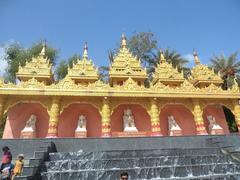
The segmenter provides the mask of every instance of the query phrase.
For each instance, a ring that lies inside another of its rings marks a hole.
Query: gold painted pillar
[[[57,130],[59,118],[60,106],[60,98],[58,97],[53,97],[52,100],[51,109],[50,107],[49,116],[49,124],[47,136],[48,138],[57,137]]]
[[[233,100],[234,110],[233,112],[235,117],[235,122],[236,122],[239,133],[240,133],[240,109],[239,100]]]
[[[102,116],[102,135],[100,136],[105,137],[111,137],[111,126],[110,111],[109,99],[106,97],[104,97],[103,101],[101,114]]]
[[[203,110],[202,110],[198,100],[193,100],[193,113],[196,126],[197,135],[206,135],[208,134],[205,127],[203,117]]]
[[[154,136],[159,136],[163,135],[161,133],[160,125],[159,112],[157,104],[157,100],[158,99],[155,98],[151,99],[150,115],[151,119],[151,131],[152,129],[151,135]]]
[[[1,118],[3,118],[4,104],[4,99],[1,95],[0,97],[0,122],[4,119]],[[2,123],[0,123],[0,124],[1,124]]]

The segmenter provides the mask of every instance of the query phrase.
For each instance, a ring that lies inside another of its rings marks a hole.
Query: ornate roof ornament
[[[235,76],[234,78],[234,82],[232,88],[229,90],[234,93],[239,93],[240,91],[239,92],[239,87]]]
[[[160,50],[160,65],[162,63],[166,63],[166,60],[163,54],[163,52],[161,48]]]
[[[198,88],[194,87],[192,83],[191,83],[187,80],[185,79],[184,81],[179,88],[176,88],[180,91],[187,92],[194,92],[200,90]]]
[[[68,90],[78,89],[80,88],[79,85],[75,84],[75,82],[67,75],[64,79],[60,80],[57,84],[53,84],[48,87],[48,89],[70,89]]]
[[[130,77],[123,83],[122,89],[127,90],[143,90],[146,88],[143,86],[141,86],[135,81]]]
[[[94,65],[91,59],[88,58],[88,47],[86,42],[84,45],[83,55],[82,59],[78,59],[76,63],[75,64],[74,63],[72,68],[68,67],[68,76],[74,80],[75,82],[80,83],[86,84],[89,83],[94,82],[98,80],[98,74],[97,69]]]
[[[83,55],[83,59],[88,59],[88,49],[87,42],[85,42],[84,47]]]
[[[216,86],[215,84],[211,83],[210,85],[202,89],[203,92],[210,93],[215,93],[224,92],[224,90],[220,87]]]
[[[197,51],[195,50],[194,49],[193,53],[195,64],[196,65],[200,65],[200,61],[198,57]]]
[[[42,56],[44,56],[45,58],[46,54],[46,47],[47,49],[46,41],[44,41],[43,45],[41,46],[43,46],[41,51],[39,55]]]
[[[52,64],[51,64],[49,59],[46,56],[46,42],[44,42],[43,45],[42,49],[40,53],[37,57],[33,57],[31,61],[27,61],[25,66],[23,67],[19,65],[19,69],[17,73],[16,72],[16,77],[20,79],[22,81],[26,81],[30,79],[34,78],[37,80],[46,84],[48,84],[51,82],[53,75],[51,71],[52,67]]]
[[[121,46],[121,48],[127,48],[127,42],[126,37],[124,33],[122,33]]]
[[[97,81],[93,83],[89,83],[87,87],[91,89],[103,89],[101,90],[109,89],[110,88],[109,84],[107,84],[100,80]]]
[[[191,72],[191,76],[190,78],[193,84],[196,86],[200,87],[200,88],[208,86],[211,84],[214,84],[218,86],[223,83],[223,81],[220,76],[219,74],[215,74],[214,69],[208,69],[210,68],[206,65],[201,64],[198,56],[195,50],[193,54],[195,61],[196,66],[192,68]]]
[[[159,81],[158,80],[155,84],[151,84],[150,89],[151,90],[161,92],[168,92],[174,90],[172,88],[167,85],[166,85]]]
[[[183,71],[182,73],[178,72],[177,68],[175,68],[170,64],[167,62],[163,54],[162,49],[160,52],[160,58],[159,62],[160,62],[155,69],[155,73],[153,75],[153,84],[154,84],[158,81],[159,81],[166,85],[170,85],[172,84],[177,85],[181,84],[184,80]]]
[[[23,88],[34,89],[43,89],[45,88],[45,84],[42,82],[40,82],[33,77],[34,78],[28,79],[30,80],[19,82],[21,83],[17,86],[15,87],[19,88]]]
[[[127,43],[125,35],[124,34],[122,35],[121,46],[118,53],[114,59],[112,64],[111,65],[109,73],[110,81],[111,84],[115,84],[113,83],[119,81],[124,81],[128,79],[129,77],[133,79],[141,82],[142,85],[144,81],[147,77],[147,74],[145,69],[141,66],[141,62],[135,57],[132,54],[127,47]]]

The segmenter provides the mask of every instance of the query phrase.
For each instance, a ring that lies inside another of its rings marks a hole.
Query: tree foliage
[[[35,44],[34,44],[29,48],[26,49],[21,46],[21,45],[17,43],[13,43],[6,48],[6,55],[5,59],[7,62],[7,66],[5,74],[5,79],[6,81],[15,83],[16,81],[16,74],[18,71],[19,65],[24,66],[26,63],[26,61],[31,61],[32,57],[34,57],[38,56],[42,49],[42,43],[44,42],[40,42]],[[46,55],[50,60],[50,62],[54,65],[56,62],[57,54],[57,50],[51,47],[47,47],[46,51]]]
[[[234,78],[239,76],[240,70],[240,62],[237,57],[238,55],[238,53],[236,52],[231,54],[227,57],[223,55],[217,56],[212,57],[211,60],[212,65],[211,65],[215,70],[215,71],[219,72],[224,82],[223,84],[223,88],[226,89],[231,87],[233,83]]]

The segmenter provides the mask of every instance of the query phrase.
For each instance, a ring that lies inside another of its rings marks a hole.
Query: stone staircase
[[[42,165],[45,160],[48,160],[48,156],[50,152],[55,152],[55,148],[53,143],[51,142],[43,142],[41,146],[39,147],[39,151],[34,151],[34,155],[32,158],[28,158],[24,160],[24,167],[21,176],[19,176],[15,177],[15,180],[34,180],[41,179],[40,173]]]
[[[232,158],[231,154],[225,153],[225,155],[220,147],[189,148],[184,148],[157,149],[133,150],[121,150],[107,151],[91,152],[77,151],[79,152],[53,153],[49,153],[49,160],[44,163],[41,175],[43,180],[75,180],[79,179],[86,180],[118,180],[121,172],[126,171],[128,172],[131,180],[150,179],[154,180],[163,179],[168,180],[179,179],[205,179],[203,180],[212,179],[220,180],[223,179],[230,179],[228,180],[240,179],[240,162]]]

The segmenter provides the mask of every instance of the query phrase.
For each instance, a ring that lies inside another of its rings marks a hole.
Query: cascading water
[[[130,180],[151,179],[151,180],[164,179],[220,179],[240,179],[240,164],[231,158],[229,155],[223,154],[219,148],[200,148],[196,149],[171,149],[149,150],[136,150],[116,151],[94,152],[82,152],[84,151],[65,153],[50,153],[50,161],[46,162],[42,174],[42,178],[45,180],[93,180],[97,179],[104,180],[118,180],[121,172],[125,171],[129,173]]]

